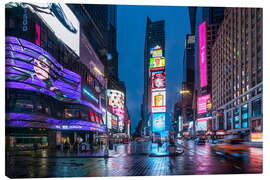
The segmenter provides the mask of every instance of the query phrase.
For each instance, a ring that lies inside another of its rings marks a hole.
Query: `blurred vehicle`
[[[204,140],[206,139],[202,137],[198,137],[195,139],[195,143],[198,145],[204,145],[206,140]]]
[[[231,138],[233,139],[224,139],[224,141],[218,141],[218,143],[212,145],[211,147],[212,151],[218,154],[228,155],[236,157],[240,157],[245,154],[248,150],[248,145],[244,144],[243,141],[244,143],[243,139],[235,138]]]
[[[122,142],[125,143],[129,143],[129,139],[127,138],[123,138]]]

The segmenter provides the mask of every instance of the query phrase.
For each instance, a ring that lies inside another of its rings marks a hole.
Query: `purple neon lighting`
[[[210,94],[207,95],[203,96],[202,96],[198,98],[198,114],[206,113],[207,111],[207,102],[210,98]]]
[[[27,127],[40,128],[44,128],[64,130],[78,130],[91,131],[104,132],[106,131],[106,127],[102,125],[87,121],[77,120],[58,120],[54,118],[37,115],[33,114],[15,113],[6,113],[6,127]],[[37,121],[34,120],[39,120]]]
[[[207,76],[206,72],[207,74],[206,65],[206,41],[205,37],[206,33],[206,22],[202,22],[204,23],[200,24],[199,29],[200,46],[200,80],[201,88],[207,86]]]

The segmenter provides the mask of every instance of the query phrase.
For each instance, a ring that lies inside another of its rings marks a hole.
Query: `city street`
[[[127,144],[121,144],[117,146],[117,151],[113,150],[110,151],[110,158],[105,159],[98,157],[89,157],[81,155],[76,157],[67,155],[68,153],[61,156],[53,157],[44,155],[44,150],[42,158],[42,152],[31,152],[30,154],[20,155],[14,155],[7,157],[6,166],[6,176],[13,178],[19,178],[28,177],[32,178],[37,177],[89,177],[112,176],[148,176],[171,175],[211,174],[240,173],[262,173],[262,148],[249,147],[247,156],[241,159],[236,159],[231,157],[219,156],[211,153],[210,144],[206,143],[205,145],[195,145],[193,141],[187,141],[182,145],[180,145],[185,152],[175,157],[166,155],[166,143],[158,150],[157,144],[147,143],[149,142],[139,143],[134,142]],[[156,154],[156,156],[151,156],[151,154]]]

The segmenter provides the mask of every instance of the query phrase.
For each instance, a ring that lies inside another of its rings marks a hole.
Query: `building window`
[[[80,113],[79,109],[75,108],[65,108],[64,111],[64,118],[69,119],[79,119],[80,117]]]
[[[31,98],[34,96],[20,94],[16,99],[14,108],[14,112],[31,113],[35,112],[34,111],[33,99]]]
[[[257,117],[261,115],[261,103],[262,103],[260,98],[252,102],[252,117]]]
[[[242,106],[241,109],[242,118],[241,123],[242,128],[248,128],[248,104],[246,104]]]
[[[252,133],[261,132],[262,132],[262,128],[261,119],[256,119],[258,120],[253,120],[252,123]]]
[[[234,129],[239,129],[239,108],[235,108],[233,111],[233,123]]]

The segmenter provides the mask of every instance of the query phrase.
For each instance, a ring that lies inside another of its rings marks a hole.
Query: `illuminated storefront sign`
[[[79,45],[80,29],[79,30],[80,25],[78,20],[76,17],[66,4],[54,3],[21,3],[22,6],[27,7],[33,12],[39,15],[43,20],[54,32],[56,36],[60,39],[68,46],[79,56],[80,54],[79,49],[80,49]]]
[[[263,133],[261,132],[257,133],[251,133],[251,137],[249,138],[251,138],[251,142],[263,142]]]
[[[153,91],[152,94],[152,112],[166,112],[166,91]]]
[[[200,55],[200,80],[201,88],[207,86],[207,77],[206,60],[206,22],[203,22],[199,27],[199,33]]]
[[[198,114],[206,113],[207,111],[207,103],[208,105],[210,100],[211,102],[210,97],[210,95],[208,94],[209,95],[202,96],[198,98]]]
[[[150,58],[150,69],[151,71],[156,70],[163,70],[165,67],[165,58],[163,57],[158,57],[156,58]]]
[[[58,100],[68,102],[80,102],[81,98],[81,76],[69,70],[62,67],[48,52],[44,50],[40,47],[30,42],[18,38],[7,36],[6,39],[6,88],[12,88],[21,89],[39,92],[53,97]]]
[[[35,24],[36,33],[35,37],[35,41],[36,45],[39,45],[40,47],[40,26],[37,24]]]
[[[166,130],[165,129],[165,113],[153,113],[153,127],[152,131],[154,132],[158,132]]]
[[[196,124],[196,131],[207,131],[207,123],[210,118],[211,120],[211,117],[206,117],[208,118],[203,118],[197,119]]]
[[[155,71],[153,72],[152,73],[152,88],[153,92],[155,90],[165,90],[166,84],[166,76],[165,71]]]

